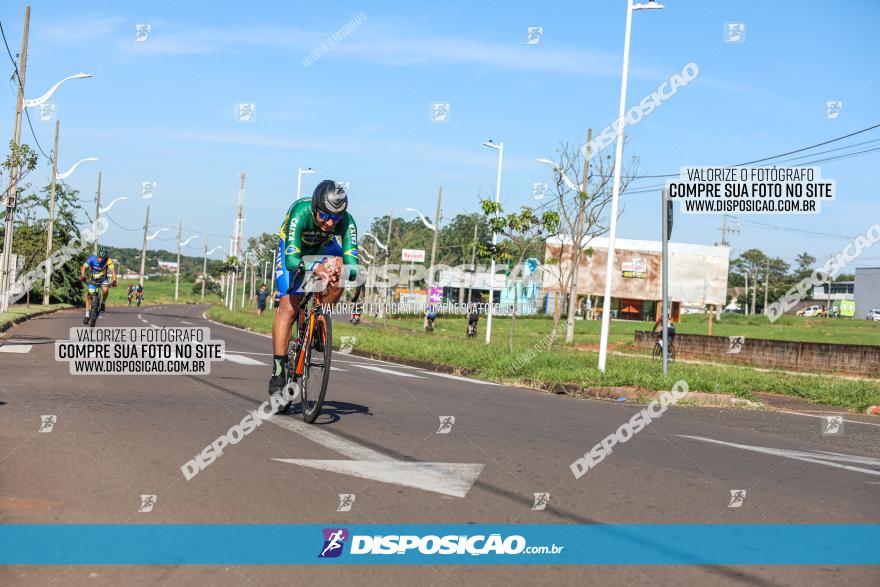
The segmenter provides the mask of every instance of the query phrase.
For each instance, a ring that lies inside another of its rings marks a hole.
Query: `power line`
[[[872,126],[838,137],[809,146],[779,154],[729,166],[730,167],[736,167],[749,165],[798,153],[828,144],[832,143],[876,129],[880,127],[880,123]],[[634,176],[627,176],[634,180],[653,178],[661,178],[680,177],[678,172],[673,174],[661,174]],[[865,143],[850,145],[841,148],[847,148],[860,145]],[[816,152],[814,155],[821,154]]]

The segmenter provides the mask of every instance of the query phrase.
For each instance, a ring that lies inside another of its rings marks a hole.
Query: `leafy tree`
[[[487,217],[491,230],[506,238],[494,245],[489,242],[482,243],[481,248],[487,256],[493,256],[498,260],[514,261],[514,266],[521,264],[535,243],[544,241],[549,236],[557,234],[560,226],[559,214],[554,211],[543,211],[539,217],[532,208],[523,206],[519,213],[509,213],[505,215],[501,205],[493,200],[481,198],[480,206]],[[518,290],[514,285],[514,306],[508,344],[510,353],[513,354],[513,341],[518,300],[517,298]]]
[[[574,316],[577,300],[577,275],[582,256],[592,254],[590,243],[593,238],[604,235],[609,230],[609,205],[612,199],[613,177],[613,160],[610,148],[604,152],[592,154],[588,162],[583,151],[563,141],[558,149],[553,166],[553,183],[541,207],[557,212],[561,222],[561,231],[572,243],[570,247],[558,246],[546,257],[544,268],[550,272],[560,285],[563,299],[567,300],[567,321],[566,343],[572,343],[574,335]],[[639,162],[637,157],[631,157],[623,169],[619,193],[624,194],[635,177]],[[554,315],[554,330],[558,325],[563,305],[557,296]]]

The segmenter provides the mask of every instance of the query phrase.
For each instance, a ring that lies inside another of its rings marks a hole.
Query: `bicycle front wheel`
[[[305,355],[301,382],[302,404],[302,413],[304,421],[308,423],[313,423],[319,415],[325,398],[331,368],[332,348],[332,335],[331,318],[328,313],[315,316],[314,326],[310,336],[306,342]]]

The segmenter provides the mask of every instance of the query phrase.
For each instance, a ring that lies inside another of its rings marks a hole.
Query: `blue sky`
[[[319,174],[304,177],[304,194],[325,177],[351,181],[351,210],[363,228],[375,216],[410,207],[433,210],[438,186],[444,187],[444,217],[476,209],[476,194],[494,192],[497,155],[480,144],[489,138],[506,143],[501,199],[511,208],[531,202],[531,182],[550,180],[548,170],[534,161],[552,154],[560,141],[583,142],[588,126],[598,132],[617,116],[625,14],[624,0],[561,3],[441,2],[235,3],[164,1],[114,3],[85,1],[79,3],[32,1],[27,96],[37,97],[62,77],[84,70],[95,77],[66,83],[53,98],[62,127],[60,169],[83,157],[97,156],[100,162],[84,164],[67,182],[93,199],[99,168],[103,173],[103,198],[129,196],[109,213],[125,229],[142,225],[145,205],[135,198],[142,180],[159,182],[152,206],[153,222],[223,235],[232,233],[239,172],[247,172],[245,234],[274,231],[295,194],[297,167],[314,167]],[[735,164],[804,147],[876,124],[880,44],[875,30],[880,12],[877,2],[764,1],[738,2],[668,0],[665,10],[634,13],[628,102],[631,106],[690,61],[699,64],[700,76],[629,131],[631,154],[639,155],[641,174],[673,173],[683,166]],[[824,176],[836,179],[839,196],[817,216],[744,217],[783,228],[855,236],[879,219],[876,191],[880,152],[820,164]],[[805,250],[822,260],[847,242],[746,223],[731,237],[734,254],[753,246],[788,259]],[[658,192],[624,195],[619,237],[658,239]],[[677,217],[673,239],[708,245],[720,239],[721,217]],[[360,12],[367,20],[313,64],[305,68],[301,60]],[[0,15],[12,52],[20,48],[24,4],[6,1]],[[0,136],[12,136],[15,90],[9,82],[1,91],[7,115],[0,118]],[[141,233],[113,227],[102,240],[116,246],[139,246]],[[452,104],[451,123],[435,124],[428,119],[432,101]],[[724,43],[725,22],[744,22],[745,43]],[[51,148],[53,123],[40,123],[32,109],[36,135],[46,152]],[[234,122],[238,102],[256,103],[255,122]],[[545,27],[539,45],[524,45],[528,25]],[[824,117],[826,100],[842,100],[843,108],[837,120]],[[820,150],[880,138],[874,130]],[[153,27],[146,42],[133,43],[136,23]],[[866,253],[857,265],[880,265],[880,250]],[[35,182],[48,181],[49,165],[43,160]]]

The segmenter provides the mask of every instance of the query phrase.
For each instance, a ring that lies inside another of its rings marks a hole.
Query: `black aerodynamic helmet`
[[[342,214],[346,211],[348,203],[348,197],[345,189],[342,184],[331,180],[322,180],[316,187],[312,196],[312,207],[313,211],[320,211],[330,214]]]

